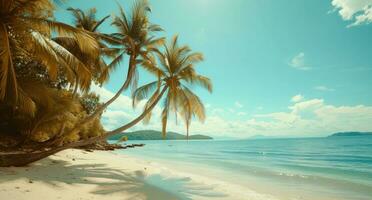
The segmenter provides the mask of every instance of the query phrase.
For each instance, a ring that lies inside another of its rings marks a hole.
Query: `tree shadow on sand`
[[[128,173],[121,170],[108,168],[105,164],[83,164],[77,165],[67,161],[55,160],[51,158],[47,158],[29,167],[15,168],[0,168],[0,183],[21,179],[28,179],[35,182],[38,181],[48,184],[53,187],[61,187],[61,183],[70,184],[83,184],[94,185],[95,187],[91,193],[97,195],[108,195],[116,193],[125,193],[128,199],[146,199],[150,200],[155,199],[189,199],[213,197],[226,197],[227,195],[214,190],[214,186],[196,183],[191,178],[185,177],[165,177],[160,174],[146,175],[145,171],[137,171]]]

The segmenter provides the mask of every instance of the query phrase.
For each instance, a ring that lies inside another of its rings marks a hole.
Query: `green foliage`
[[[124,133],[118,134],[109,138],[111,140],[118,140],[120,141],[122,137],[127,137],[128,140],[160,140],[164,139],[161,132],[160,131],[148,130],[140,130],[142,131],[137,131]],[[165,139],[170,140],[185,140],[187,136],[178,133],[172,132],[167,132],[166,137]],[[208,136],[202,135],[192,135],[188,138],[191,140],[197,140],[212,139],[214,138]]]
[[[82,105],[87,113],[88,114],[92,114],[97,108],[100,104],[99,102],[100,100],[98,95],[94,93],[85,93],[80,99],[80,101]]]

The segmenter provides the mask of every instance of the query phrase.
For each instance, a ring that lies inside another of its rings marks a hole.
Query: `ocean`
[[[161,163],[170,167],[190,172],[208,176],[252,189],[257,192],[269,194],[279,199],[302,200],[372,200],[372,137],[364,136],[349,137],[310,138],[282,139],[231,140],[185,141],[131,141],[127,143],[145,143],[146,147],[118,151],[121,153],[134,156],[152,162]]]

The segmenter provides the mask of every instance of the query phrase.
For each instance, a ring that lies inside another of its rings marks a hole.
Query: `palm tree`
[[[119,50],[117,56],[106,68],[102,73],[106,78],[105,74],[108,74],[114,70],[121,62],[127,53],[130,56],[128,70],[125,82],[113,97],[95,109],[95,111],[83,119],[72,128],[66,131],[72,133],[81,131],[80,130],[82,126],[94,120],[101,115],[104,110],[112,103],[131,85],[135,88],[138,80],[137,65],[143,65],[150,61],[153,53],[158,51],[157,47],[163,44],[165,39],[163,38],[156,38],[150,34],[163,30],[157,25],[150,24],[147,14],[151,11],[147,0],[137,0],[133,6],[130,19],[125,13],[123,8],[119,5],[120,11],[120,17],[116,16],[112,24],[120,31],[118,33],[114,33],[110,35],[102,34],[99,36],[112,45],[119,46],[116,50]],[[105,137],[99,138],[92,138],[92,140],[99,141],[99,139],[105,139]],[[64,138],[57,138],[58,142]]]
[[[0,101],[12,105],[14,109],[33,115],[36,110],[35,102],[26,94],[18,83],[15,68],[14,58],[20,58],[24,62],[36,60],[43,64],[46,68],[51,79],[56,79],[59,68],[63,69],[69,78],[74,72],[78,72],[80,77],[80,84],[82,89],[88,89],[90,84],[91,73],[83,63],[67,50],[57,43],[50,39],[52,31],[56,31],[60,36],[75,37],[81,51],[94,57],[98,55],[98,45],[95,39],[89,35],[85,30],[78,29],[63,23],[52,20],[52,13],[54,9],[53,2],[46,0],[0,0],[0,97]],[[75,81],[69,79],[70,83]]]
[[[151,111],[165,95],[163,106],[162,117],[162,132],[165,137],[168,115],[170,111],[180,114],[185,121],[188,130],[193,115],[202,120],[205,119],[204,107],[199,97],[190,90],[186,85],[199,85],[211,92],[212,92],[212,86],[211,81],[207,77],[197,74],[195,70],[195,64],[203,60],[202,54],[198,53],[192,53],[189,47],[185,46],[178,46],[177,41],[178,40],[175,36],[169,45],[164,46],[166,52],[157,54],[160,62],[160,66],[156,66],[156,61],[154,57],[150,57],[142,66],[147,70],[158,77],[158,80],[145,85],[137,89],[133,94],[133,105],[135,105],[140,101],[148,97],[151,92],[155,91],[146,103],[145,108],[141,115],[134,119],[130,122],[114,130],[107,132],[100,136],[86,139],[56,147],[52,147],[46,151],[39,151],[24,153],[0,155],[0,166],[21,166],[41,159],[65,149],[89,145],[113,135],[120,133],[132,127],[143,120],[149,122],[151,115]]]
[[[150,33],[162,30],[156,25],[151,25],[148,21],[147,14],[150,10],[146,0],[140,0],[135,3],[130,20],[120,6],[121,16],[114,19],[114,25],[119,29],[119,33],[104,36],[115,45],[120,45],[120,53],[105,70],[109,72],[115,69],[127,53],[130,57],[126,81],[114,97],[100,107],[92,114],[78,123],[69,131],[70,133],[79,132],[82,125],[96,118],[109,105],[119,97],[121,93],[131,85],[135,88],[136,82],[137,66],[141,66],[158,77],[158,80],[132,91],[134,99],[133,105],[146,98],[151,92],[155,91],[149,99],[142,114],[127,124],[98,136],[66,144],[58,138],[47,145],[42,145],[43,149],[29,152],[22,152],[0,153],[0,166],[21,166],[41,159],[65,149],[88,145],[115,134],[125,131],[144,119],[149,122],[151,116],[151,112],[161,99],[165,100],[162,114],[163,134],[165,136],[168,116],[171,111],[181,116],[186,121],[187,133],[193,116],[203,121],[205,117],[204,107],[199,97],[190,90],[188,85],[199,85],[211,92],[212,86],[209,79],[196,73],[195,64],[203,60],[203,56],[199,53],[194,53],[186,46],[179,47],[175,36],[169,45],[164,45],[165,52],[161,53],[156,47],[164,42],[164,38],[156,39]],[[78,70],[77,63],[81,61],[70,52],[53,41],[49,39],[51,35],[50,30],[53,28],[60,32],[60,36],[75,37],[81,52],[99,56],[99,52],[93,51],[99,47],[89,31],[72,27],[49,19],[52,11],[52,4],[47,0],[0,0],[0,68],[0,97],[4,92],[4,99],[8,98],[12,88],[18,88],[12,63],[13,51],[21,55],[24,60],[31,55],[26,53],[35,48],[34,53],[47,68],[52,77],[57,68],[52,65],[62,63],[58,65],[79,75],[84,73]],[[23,11],[13,13],[13,7],[20,7]],[[88,87],[91,80],[83,77],[79,82],[86,80]],[[20,46],[20,40],[31,46]],[[160,67],[156,63],[157,59],[152,54],[156,54],[160,63]],[[39,8],[49,12],[38,13]],[[14,79],[5,77],[5,75],[14,75]],[[15,20],[20,20],[18,28]],[[81,84],[83,89],[86,84]],[[67,66],[75,66],[74,69]],[[90,70],[86,68],[88,75]],[[49,59],[50,54],[54,55]],[[26,23],[27,19],[31,22]],[[61,130],[66,129],[62,126]]]
[[[77,28],[81,28],[95,34],[98,28],[103,22],[109,18],[109,15],[106,16],[99,20],[96,19],[96,12],[97,12],[96,8],[91,8],[85,12],[80,9],[76,8],[77,9],[70,7],[67,10],[71,12],[73,14],[74,20],[74,24]]]
[[[211,92],[212,92],[212,84],[209,78],[196,73],[194,65],[203,60],[203,55],[200,53],[195,53],[187,46],[178,46],[178,36],[175,36],[169,44],[164,46],[165,52],[157,54],[161,65],[160,66],[154,65],[156,58],[152,58],[144,64],[144,68],[159,78],[159,80],[145,85],[137,89],[133,94],[133,104],[134,106],[140,101],[148,97],[148,94],[153,92],[157,88],[155,94],[159,94],[159,87],[164,87],[167,91],[157,95],[153,95],[145,105],[145,111],[149,111],[144,119],[145,124],[149,122],[151,118],[151,110],[148,109],[165,93],[165,97],[163,101],[162,120],[162,133],[165,137],[166,132],[168,117],[171,112],[182,117],[185,122],[187,130],[187,139],[189,135],[189,129],[192,117],[196,117],[201,121],[205,121],[205,111],[203,103],[200,99],[189,87],[191,85],[199,85]]]
[[[107,66],[102,57],[103,56],[114,58],[118,49],[109,47],[102,41],[107,40],[108,37],[104,34],[98,31],[99,26],[109,18],[109,14],[101,19],[97,19],[96,14],[96,9],[92,8],[84,12],[80,9],[70,8],[66,9],[71,12],[74,18],[74,27],[78,28],[88,32],[91,36],[97,40],[99,47],[100,52],[100,56],[96,57],[90,57],[90,55],[85,54],[81,51],[75,38],[69,37],[57,37],[52,39],[63,46],[71,52],[77,57],[85,64],[89,66],[94,78],[97,82],[101,84],[108,80],[108,74],[106,70]],[[75,84],[75,87],[73,91],[74,97],[77,92],[78,84]],[[76,82],[78,82],[79,75],[76,75]]]
[[[158,46],[163,44],[165,39],[163,38],[157,38],[151,35],[156,32],[163,31],[159,26],[150,23],[147,14],[151,11],[147,0],[139,0],[134,3],[132,10],[131,16],[127,16],[123,8],[119,4],[120,16],[115,16],[112,24],[118,29],[118,32],[111,35],[113,38],[112,43],[121,46],[118,55],[108,67],[108,70],[113,70],[122,62],[126,54],[129,56],[129,63],[127,75],[123,90],[127,89],[131,84],[134,89],[136,88],[138,78],[136,66],[144,63],[148,59],[148,55],[156,51]]]
[[[110,16],[108,15],[100,19],[96,19],[96,13],[97,11],[94,7],[84,12],[80,9],[75,9],[70,7],[67,10],[73,13],[74,19],[74,23],[75,27],[83,29],[89,32],[97,41],[99,45],[100,49],[100,54],[107,57],[111,58],[115,58],[119,52],[119,48],[109,47],[106,43],[111,43],[114,39],[107,34],[101,33],[98,29]],[[108,75],[107,66],[102,59],[98,64],[105,68],[100,69],[100,77],[97,77],[100,84],[102,84],[108,80]]]
[[[133,88],[136,88],[138,77],[137,66],[142,65],[147,62],[151,56],[151,54],[158,51],[157,47],[164,43],[165,38],[156,38],[150,34],[163,30],[159,26],[150,23],[147,15],[150,10],[149,5],[147,0],[137,0],[134,4],[130,18],[125,13],[124,9],[119,4],[120,12],[120,17],[116,16],[112,24],[120,31],[109,36],[105,35],[102,36],[114,45],[119,45],[117,57],[110,63],[104,71],[103,74],[107,74],[114,70],[121,63],[127,53],[129,56],[129,64],[126,79],[121,87],[113,97],[95,110],[95,112],[81,122],[82,125],[94,119],[98,116],[126,90],[131,84]],[[75,127],[72,131],[79,128],[80,127]]]

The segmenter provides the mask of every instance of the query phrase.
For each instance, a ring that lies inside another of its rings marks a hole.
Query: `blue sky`
[[[192,49],[204,53],[206,60],[198,66],[199,72],[211,78],[214,84],[214,91],[212,95],[198,89],[196,90],[207,106],[208,118],[205,124],[193,123],[191,131],[195,133],[205,133],[219,137],[247,137],[257,134],[284,136],[317,136],[339,131],[355,130],[372,131],[372,78],[372,24],[372,0],[280,0],[154,0],[150,1],[152,8],[151,21],[162,26],[167,31],[161,35],[169,37],[179,33],[181,42],[190,45]],[[131,101],[127,94],[123,94],[121,105],[115,105],[104,114],[104,121],[106,128],[110,129],[133,118],[139,112],[123,106],[125,101]],[[67,2],[67,6],[83,8],[97,7],[99,17],[118,12],[116,2],[112,0],[89,0],[91,1],[77,0]],[[125,73],[126,63],[115,73],[110,82],[102,88],[94,88],[104,99],[119,88]],[[57,17],[60,21],[71,22],[71,18],[63,8],[58,8]],[[160,123],[156,120],[149,126],[138,125],[135,129],[151,128],[160,129]],[[184,132],[183,124],[171,124],[169,129]],[[100,30],[108,33],[116,30],[107,23]],[[118,0],[126,9],[130,8],[132,0]],[[141,73],[141,83],[154,79],[145,73]]]

